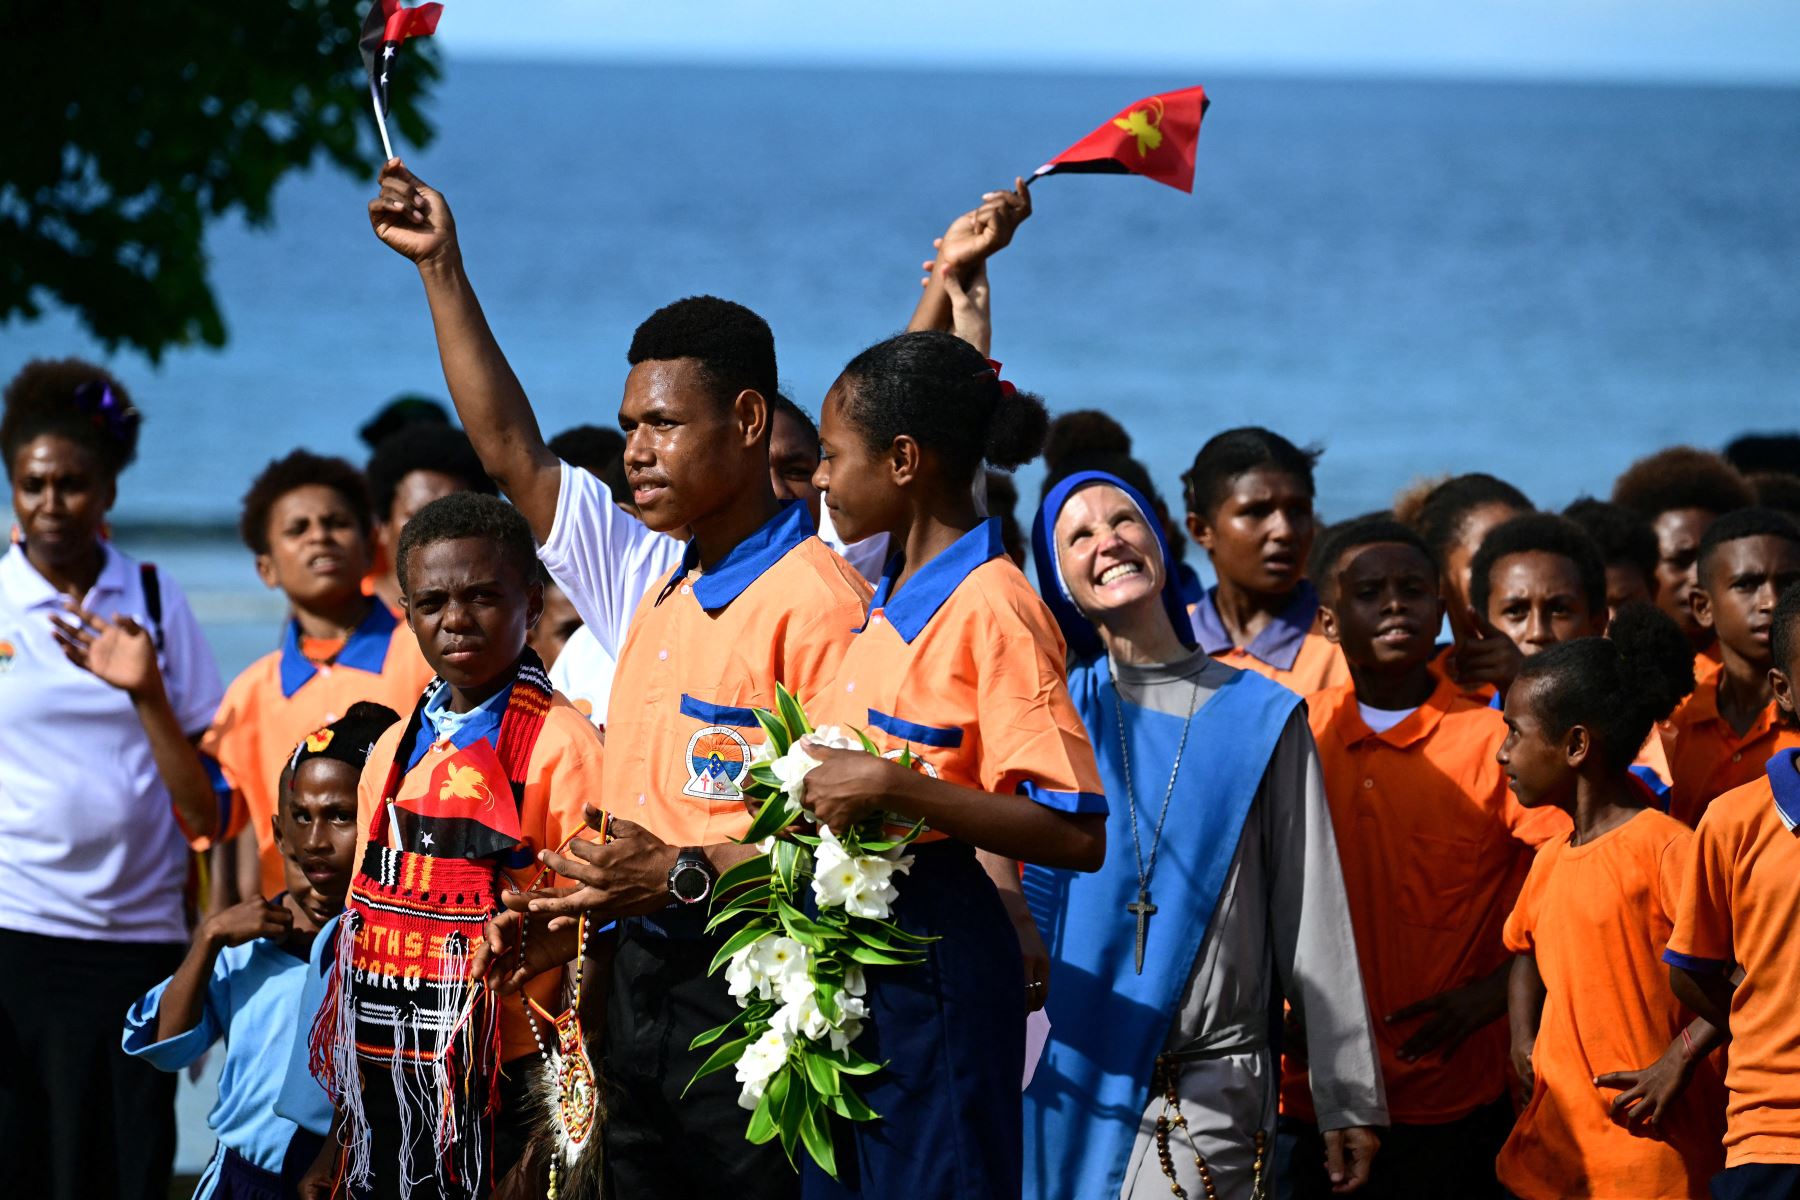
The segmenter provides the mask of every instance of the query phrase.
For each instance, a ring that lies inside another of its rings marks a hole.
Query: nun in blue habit
[[[1330,817],[1304,705],[1283,687],[1213,660],[1195,647],[1165,538],[1146,498],[1114,474],[1085,470],[1052,487],[1035,521],[1032,546],[1041,590],[1072,650],[1070,689],[1090,733],[1111,805],[1106,865],[1094,875],[1028,867],[1024,889],[1050,952],[1049,1043],[1025,1096],[1025,1195],[1050,1200],[1186,1196],[1241,1200],[1272,1195],[1281,1007],[1285,998],[1304,1029],[1319,1120],[1346,1182],[1365,1173],[1387,1114]]]

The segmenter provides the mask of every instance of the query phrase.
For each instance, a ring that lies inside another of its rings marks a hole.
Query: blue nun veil
[[[1190,616],[1180,596],[1175,559],[1153,504],[1140,492],[1115,474],[1091,469],[1072,474],[1055,485],[1045,497],[1035,518],[1032,537],[1033,557],[1041,595],[1056,620],[1074,657],[1080,662],[1099,657],[1104,647],[1091,621],[1080,613],[1073,601],[1061,571],[1054,538],[1054,525],[1071,496],[1086,486],[1101,484],[1119,489],[1134,503],[1155,535],[1160,553],[1163,578],[1162,601],[1178,638],[1189,646],[1195,643]]]

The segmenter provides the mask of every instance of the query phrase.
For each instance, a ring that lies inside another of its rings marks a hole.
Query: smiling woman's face
[[[1109,485],[1097,484],[1081,489],[1068,499],[1055,521],[1053,536],[1060,569],[1077,609],[1094,621],[1144,603],[1157,603],[1165,580],[1161,546],[1148,518],[1124,491]]]

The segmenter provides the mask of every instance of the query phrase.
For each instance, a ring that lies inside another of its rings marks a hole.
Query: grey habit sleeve
[[[1304,708],[1297,708],[1284,728],[1264,779],[1262,799],[1271,814],[1270,882],[1270,925],[1275,960],[1282,990],[1305,1028],[1313,1097],[1320,1129],[1386,1125],[1389,1119],[1379,1062],[1362,982],[1335,835],[1317,752]]]

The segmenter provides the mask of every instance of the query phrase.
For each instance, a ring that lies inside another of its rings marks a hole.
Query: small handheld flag
[[[1200,86],[1149,97],[1132,105],[1038,169],[1033,176],[1057,173],[1129,173],[1138,174],[1184,191],[1192,192],[1198,138],[1203,117],[1210,102]]]
[[[400,44],[411,37],[429,35],[435,32],[442,13],[442,3],[426,3],[414,8],[403,7],[402,0],[373,0],[363,24],[360,46],[368,75],[372,101],[386,159],[394,157],[386,122],[389,105],[390,77]]]

